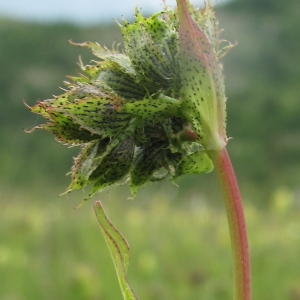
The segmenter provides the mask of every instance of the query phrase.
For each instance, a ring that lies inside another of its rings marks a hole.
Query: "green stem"
[[[239,300],[251,300],[251,276],[250,259],[248,243],[246,226],[242,202],[237,181],[235,175],[227,150],[225,148],[218,152],[210,152],[209,155],[213,161],[223,192],[229,227],[231,240],[233,263],[234,285],[235,285],[234,292],[234,299]]]

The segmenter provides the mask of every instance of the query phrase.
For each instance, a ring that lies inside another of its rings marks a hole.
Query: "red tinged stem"
[[[211,158],[213,161],[223,192],[225,205],[229,227],[232,248],[233,268],[235,289],[234,299],[239,300],[251,300],[251,274],[250,259],[248,243],[246,226],[242,202],[237,181],[235,175],[227,150],[225,147],[222,151],[209,153]]]

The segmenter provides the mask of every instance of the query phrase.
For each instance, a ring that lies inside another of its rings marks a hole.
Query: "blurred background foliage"
[[[78,210],[72,210],[84,197],[80,191],[64,198],[56,198],[68,186],[69,178],[63,175],[70,169],[77,148],[68,149],[56,143],[51,134],[39,131],[29,135],[24,133],[24,129],[29,129],[42,121],[27,110],[22,102],[23,98],[31,107],[39,99],[43,100],[59,94],[66,75],[76,75],[80,68],[75,64],[80,54],[85,64],[93,58],[88,50],[71,46],[66,42],[96,41],[108,47],[122,41],[118,26],[112,23],[91,27],[83,27],[67,24],[43,24],[19,22],[0,17],[0,97],[2,106],[0,112],[0,191],[1,207],[0,232],[0,300],[41,299],[121,299],[114,270],[91,207],[92,201]],[[226,28],[223,37],[239,44],[223,59],[228,100],[228,136],[233,138],[228,146],[244,197],[252,257],[254,299],[300,299],[300,264],[299,260],[300,238],[300,115],[299,94],[300,68],[299,64],[300,42],[300,2],[296,0],[234,0],[216,8],[221,28]],[[203,176],[187,176],[178,180],[179,188],[167,182],[143,188],[134,201],[127,201],[130,189],[126,186],[101,194],[94,199],[102,199],[113,221],[129,241],[132,251],[132,260],[129,270],[130,280],[140,299],[231,299],[231,278],[230,245],[225,214],[214,173]]]

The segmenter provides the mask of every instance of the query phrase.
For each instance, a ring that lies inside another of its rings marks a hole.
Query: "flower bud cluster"
[[[69,77],[71,81],[66,83],[67,89],[62,95],[37,103],[30,111],[43,116],[47,122],[32,129],[42,129],[52,132],[58,141],[68,146],[80,146],[81,150],[70,172],[72,180],[66,192],[91,186],[89,197],[107,187],[130,181],[131,191],[135,195],[137,188],[148,182],[160,180],[168,176],[174,179],[184,174],[210,172],[214,166],[205,151],[220,144],[218,139],[225,139],[225,106],[223,82],[218,56],[218,34],[211,6],[207,4],[203,10],[196,10],[190,5],[184,7],[178,6],[178,10],[172,11],[168,8],[162,12],[145,19],[137,10],[135,22],[131,24],[124,20],[120,27],[124,40],[124,51],[120,52],[117,47],[110,50],[95,43],[87,42],[73,45],[89,48],[97,59],[85,66],[80,60],[82,74],[78,77]],[[187,18],[186,9],[194,20]]]

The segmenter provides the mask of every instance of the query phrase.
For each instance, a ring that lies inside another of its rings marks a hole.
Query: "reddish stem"
[[[239,300],[251,300],[251,276],[250,259],[248,243],[246,226],[242,202],[237,181],[235,175],[227,150],[225,148],[219,152],[214,152],[208,153],[213,161],[223,192],[229,227],[232,247],[233,269],[235,289],[234,299]]]

